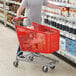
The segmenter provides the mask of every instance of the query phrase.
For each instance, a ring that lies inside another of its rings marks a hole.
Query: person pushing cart
[[[22,61],[34,63],[36,64],[37,63],[42,65],[43,66],[42,69],[45,73],[46,72],[48,71],[48,67],[51,67],[49,68],[54,69],[56,64],[57,62],[58,64],[58,61],[54,59],[50,58],[40,54],[41,53],[49,54],[55,52],[59,50],[59,38],[60,34],[59,36],[60,32],[57,30],[52,28],[46,27],[48,26],[41,25],[42,18],[41,17],[41,9],[43,5],[49,7],[53,8],[57,8],[61,9],[63,8],[49,3],[48,4],[48,0],[22,0],[21,4],[17,11],[17,16],[13,19],[16,20],[24,19],[23,23],[24,24],[22,25],[26,27],[19,26],[16,25],[16,29],[20,45],[17,51],[16,61],[13,62],[13,64],[15,67],[19,67],[18,66],[19,61]],[[25,17],[21,18],[19,18],[21,14],[24,9],[25,9]],[[35,28],[31,29],[27,28],[26,26],[30,26],[31,25]],[[24,50],[25,51],[31,52],[25,55],[23,55]],[[40,59],[40,63],[39,61]],[[48,41],[49,40],[51,41]],[[49,43],[50,42],[52,43]]]
[[[16,19],[19,18],[23,10],[25,9],[25,16],[29,18],[25,19],[24,18],[23,24],[25,27],[33,24],[31,23],[33,22],[40,23],[40,25],[42,20],[41,15],[41,9],[43,5],[49,7],[53,8],[57,8],[62,9],[62,7],[57,6],[53,4],[48,3],[48,0],[22,0],[21,4],[17,11],[17,16],[15,17]],[[20,51],[20,45],[17,51],[17,55],[22,58],[25,58],[21,55],[24,53]]]

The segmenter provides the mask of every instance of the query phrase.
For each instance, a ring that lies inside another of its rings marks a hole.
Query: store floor
[[[0,22],[0,76],[76,76],[76,68],[73,67],[69,65],[63,61],[54,56],[50,54],[51,55],[46,55],[52,57],[60,61],[59,62],[59,63],[54,70],[51,70],[49,69],[48,73],[44,73],[41,68],[42,68],[42,66],[37,64],[27,63],[21,62],[19,63],[19,67],[17,68],[16,69],[13,65],[13,61],[15,60],[17,47],[18,47],[18,42],[16,32],[7,27],[8,28],[4,27]]]

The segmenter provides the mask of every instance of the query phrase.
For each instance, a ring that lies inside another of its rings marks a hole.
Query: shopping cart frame
[[[16,59],[13,63],[14,66],[17,67],[18,67],[19,61],[22,61],[36,64],[40,64],[44,67],[42,67],[43,72],[48,72],[48,70],[49,66],[52,70],[55,69],[56,64],[60,63],[59,62],[59,61],[52,58],[46,57],[46,56],[39,53],[34,52],[30,52],[26,51],[27,55],[21,55],[25,57],[26,58],[21,58],[17,55],[16,54]],[[44,62],[35,61],[36,58],[38,58],[42,59],[40,58],[49,60],[50,61],[46,63],[46,60],[44,64]],[[28,17],[23,17],[21,18],[15,19],[14,17],[13,21],[15,21],[21,20]],[[15,26],[17,25],[15,24],[14,22]],[[25,53],[24,50],[23,52]]]

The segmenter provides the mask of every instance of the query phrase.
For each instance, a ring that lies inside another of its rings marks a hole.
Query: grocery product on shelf
[[[68,57],[72,58],[70,57],[75,56],[76,58],[76,47],[75,49],[76,45],[75,42],[76,44],[76,21],[75,23],[76,15],[76,10],[75,5],[76,7],[76,1],[74,0],[47,0],[54,3],[57,5],[58,2],[58,5],[62,3],[63,4],[59,6],[63,6],[65,7],[61,10],[57,8],[54,9],[49,7],[43,6],[42,8],[42,12],[45,12],[46,16],[43,17],[43,21],[45,21],[43,23],[50,27],[53,27],[59,30],[60,30],[61,37],[60,40],[60,50],[61,52],[63,49],[65,54],[65,50],[69,56],[69,54],[71,55]],[[12,24],[13,24],[12,21],[13,17],[15,17],[17,12],[17,10],[20,5],[19,3],[23,0],[8,0],[7,3],[7,7],[9,7],[9,8],[7,12],[8,13],[7,16],[7,21]],[[72,41],[71,48],[70,45],[67,45],[66,40],[67,42],[67,40],[68,39]],[[23,23],[24,22],[20,21],[16,24],[21,25],[23,25]],[[3,4],[0,0],[0,8],[3,8]],[[3,11],[0,11],[0,13],[3,13]],[[23,14],[21,15],[24,15],[24,11]],[[73,6],[71,6],[72,4]],[[72,7],[74,6],[74,8]],[[75,44],[75,48],[74,46]],[[74,58],[75,61],[74,62],[76,61]],[[67,56],[66,57],[67,59]]]
[[[67,17],[69,16],[68,11],[69,13],[68,7],[67,9],[66,7],[62,9],[62,16]]]
[[[69,3],[73,5],[76,5],[76,0],[69,0]]]
[[[66,38],[66,42],[65,51],[66,51],[72,55],[76,56],[76,41],[68,38]]]
[[[7,23],[8,25],[12,25],[13,27],[13,23],[12,20],[14,16],[15,18],[17,11],[18,7],[19,9],[20,4],[19,3],[23,0],[9,0],[5,2],[7,3],[6,4],[9,9],[7,11]],[[19,20],[21,21],[19,21],[15,23],[21,26],[23,26],[23,20]],[[24,11],[23,11],[21,16],[20,16],[21,18],[24,14]]]
[[[57,2],[64,3],[68,3],[69,0],[48,0],[50,1]]]
[[[6,4],[5,6],[6,2],[5,1],[7,0],[0,0],[0,20],[3,24],[4,22],[5,27],[6,25]]]
[[[11,11],[15,13],[17,13],[17,9],[19,8],[19,5],[17,5],[10,3],[9,6],[9,11]]]
[[[76,18],[76,9],[69,9],[69,17]]]
[[[42,9],[44,11],[50,14],[50,13],[58,15],[61,15],[61,10],[57,8],[53,9],[55,8],[51,8],[49,7],[43,6]]]

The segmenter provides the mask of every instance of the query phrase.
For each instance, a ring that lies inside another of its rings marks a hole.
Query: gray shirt
[[[25,16],[26,16],[31,20],[35,22],[41,22],[41,11],[42,5],[47,5],[48,4],[48,0],[22,0],[21,6],[22,6],[27,9],[25,11]]]

